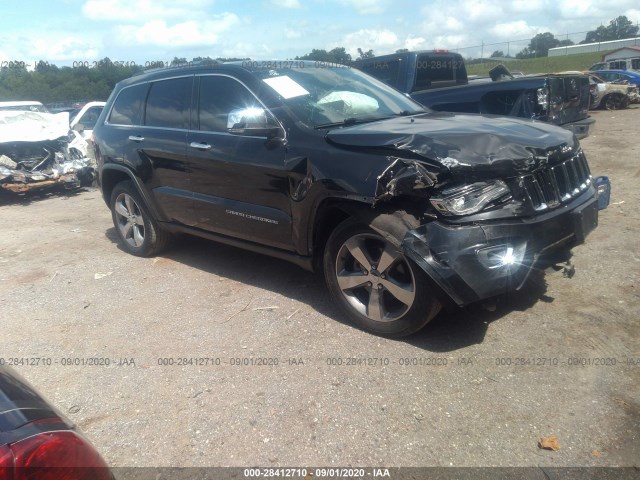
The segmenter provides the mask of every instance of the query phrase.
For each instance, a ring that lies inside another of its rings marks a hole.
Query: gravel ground
[[[639,245],[640,107],[623,111],[594,113],[597,122],[591,136],[582,142],[594,174],[607,174],[613,182],[612,205],[600,215],[600,227],[574,252],[575,276],[570,280],[557,273],[533,280],[526,290],[503,299],[494,313],[475,308],[440,315],[421,332],[405,340],[389,340],[366,334],[340,321],[320,278],[285,262],[194,238],[186,238],[165,255],[148,260],[129,256],[118,248],[109,212],[96,189],[9,201],[0,206],[0,307],[3,315],[0,358],[37,358],[40,365],[19,365],[15,368],[78,424],[112,466],[539,466],[639,466],[640,452]],[[556,435],[560,451],[538,449],[538,438]],[[66,365],[98,358],[111,365]],[[198,359],[194,364],[177,365],[181,358]]]

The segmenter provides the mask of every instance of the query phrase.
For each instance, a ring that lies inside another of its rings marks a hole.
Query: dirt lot
[[[2,327],[0,358],[38,359],[39,365],[19,365],[17,369],[80,426],[112,466],[332,466],[638,466],[640,457],[640,282],[640,187],[640,107],[623,111],[594,113],[597,122],[591,136],[582,142],[595,175],[609,175],[613,184],[612,205],[600,215],[600,226],[575,253],[576,276],[551,275],[503,301],[494,313],[472,308],[450,315],[440,315],[419,334],[401,342],[374,337],[339,321],[320,277],[278,260],[197,239],[186,239],[161,258],[139,259],[118,249],[110,215],[97,190],[25,199],[0,205],[0,262]],[[556,434],[561,448],[556,452],[538,449],[538,438]],[[97,358],[110,365],[72,365]],[[194,364],[177,365],[181,358],[202,359]]]

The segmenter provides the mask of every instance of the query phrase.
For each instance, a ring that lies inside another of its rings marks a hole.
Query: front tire
[[[144,257],[156,255],[166,248],[170,243],[172,237],[170,233],[160,227],[157,222],[150,214],[141,196],[131,181],[124,181],[117,184],[111,193],[110,204],[113,221],[120,243],[124,250],[133,255]]]
[[[333,231],[327,242],[324,255],[324,269],[327,286],[337,304],[351,321],[363,329],[379,335],[391,337],[402,337],[416,332],[426,325],[442,308],[432,290],[426,274],[396,247],[377,232],[352,220],[346,220]]]
[[[604,106],[606,110],[617,110],[626,108],[628,105],[628,99],[621,94],[613,93],[615,94],[609,94],[604,100]]]

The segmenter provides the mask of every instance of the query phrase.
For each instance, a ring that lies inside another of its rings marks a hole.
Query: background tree
[[[347,64],[351,62],[352,58],[350,54],[346,52],[345,47],[337,47],[327,52],[325,49],[314,49],[309,53],[305,55],[295,57],[296,60],[310,60]]]
[[[637,37],[639,28],[635,25],[625,16],[619,16],[616,18],[611,20],[608,26],[600,26],[596,29],[587,33],[585,38],[586,39],[579,43],[583,44],[623,39]]]
[[[401,48],[403,49],[397,49],[395,53],[402,53],[409,52],[409,50],[405,48]]]
[[[497,50],[493,52],[490,57],[493,58],[501,57],[505,57],[504,52],[501,50]]]
[[[373,58],[375,55],[372,49],[370,49],[367,51],[366,52],[364,51],[360,48],[357,49],[359,55],[358,59],[362,59]]]
[[[540,34],[535,35],[531,40],[528,46],[528,57],[521,57],[523,58],[544,57],[548,56],[548,49],[558,47],[561,41],[557,40],[551,32],[545,32]]]
[[[183,65],[188,63],[186,58],[184,57],[173,57],[175,58],[171,61],[170,66],[175,67],[173,66],[178,66]]]

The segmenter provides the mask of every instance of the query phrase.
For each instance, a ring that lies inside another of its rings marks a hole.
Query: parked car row
[[[591,98],[590,109],[594,109],[601,108],[609,110],[614,110],[627,108],[630,103],[640,103],[640,97],[637,86],[627,83],[617,83],[606,81],[598,74],[594,72],[567,71],[561,73],[572,74],[582,74],[588,77],[590,85]]]

